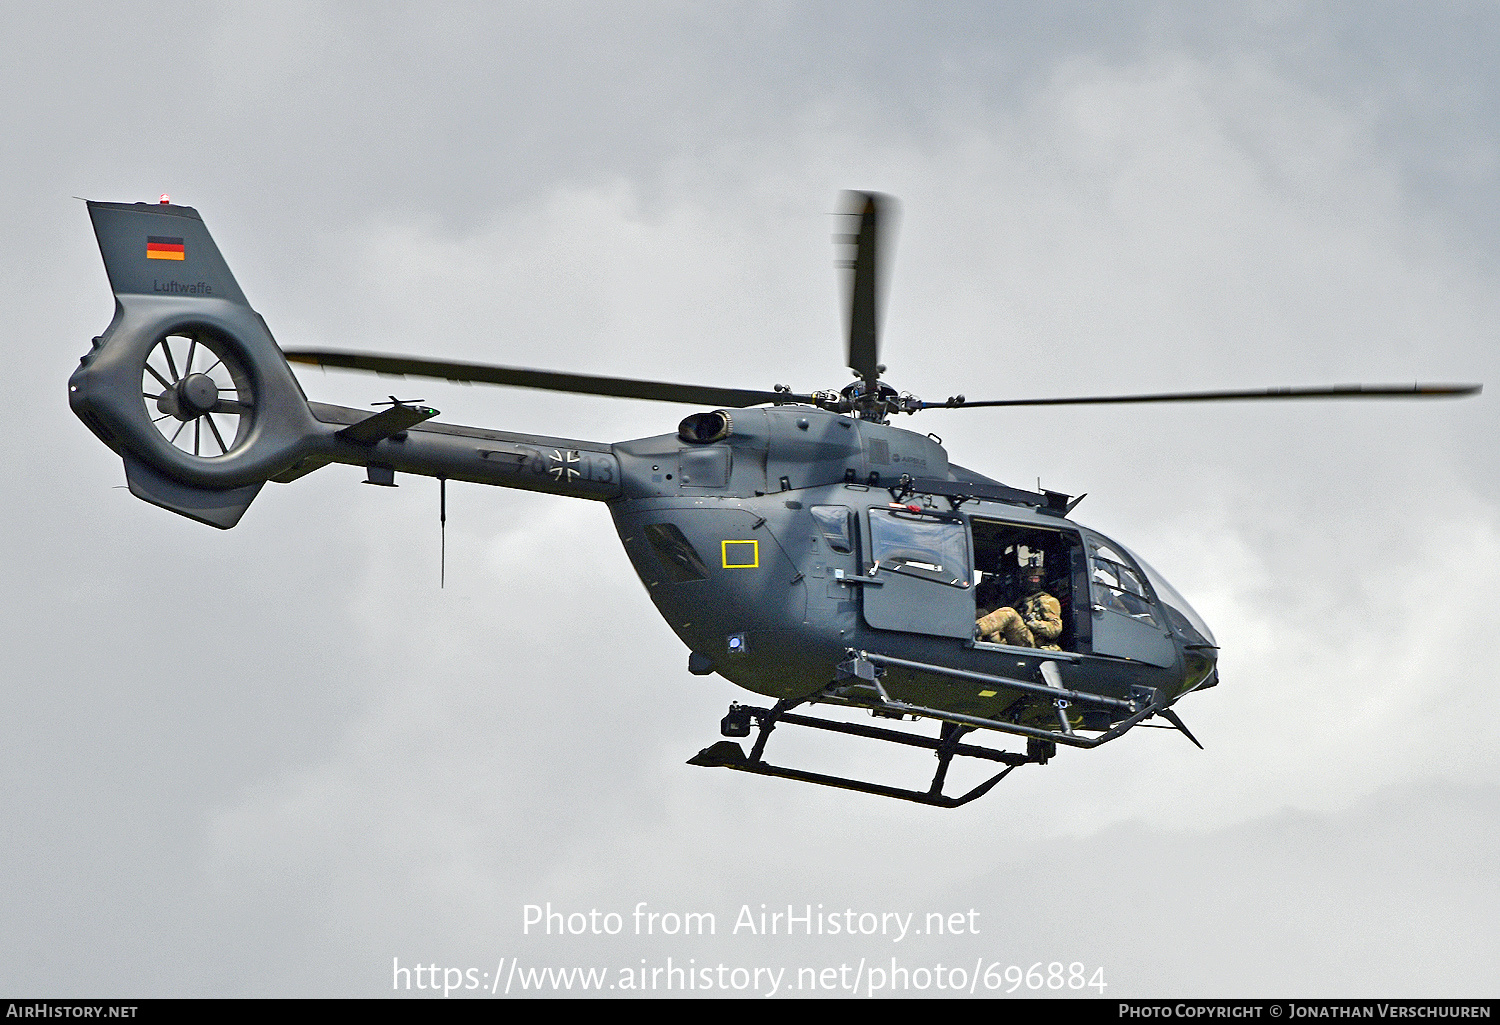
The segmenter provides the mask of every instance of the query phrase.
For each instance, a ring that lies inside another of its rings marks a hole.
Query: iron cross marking
[[[581,476],[581,471],[572,464],[578,464],[581,460],[578,450],[568,450],[565,455],[562,451],[554,449],[551,455],[553,463],[548,472],[558,481],[571,481]]]

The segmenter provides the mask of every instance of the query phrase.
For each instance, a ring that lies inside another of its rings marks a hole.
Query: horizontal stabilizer
[[[438,415],[438,410],[422,406],[413,406],[397,403],[336,433],[339,438],[356,444],[371,445],[400,433],[415,425]]]

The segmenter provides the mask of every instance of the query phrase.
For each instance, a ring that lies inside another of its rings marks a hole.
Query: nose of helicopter
[[[1184,679],[1182,693],[1215,686],[1220,682],[1217,670],[1217,649],[1211,645],[1197,645],[1183,643]]]
[[[1157,571],[1132,551],[1130,555],[1147,577],[1159,602],[1167,613],[1167,617],[1183,657],[1184,681],[1180,693],[1215,686],[1219,681],[1217,670],[1218,647],[1212,632],[1204,620],[1179,592]]]

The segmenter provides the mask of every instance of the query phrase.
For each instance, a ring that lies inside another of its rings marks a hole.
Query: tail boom
[[[115,316],[69,379],[69,405],[91,430],[122,457],[131,491],[146,501],[220,528],[234,527],[266,480],[289,481],[333,461],[369,467],[372,481],[398,471],[607,501],[620,493],[618,462],[608,445],[422,422],[436,410],[377,413],[309,403],[263,319],[251,308],[196,211],[179,205],[88,203],[115,300]]]

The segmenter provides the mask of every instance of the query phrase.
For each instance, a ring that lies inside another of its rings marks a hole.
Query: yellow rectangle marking
[[[736,568],[758,568],[758,540],[723,540],[721,544],[722,566],[727,569]],[[735,546],[732,554],[730,546]]]
[[[183,261],[185,260],[185,253],[179,252],[153,250],[148,249],[147,254],[147,259],[153,259]]]
[[[987,698],[996,696],[997,691],[991,690],[983,690],[985,691],[980,691],[978,696]]]

